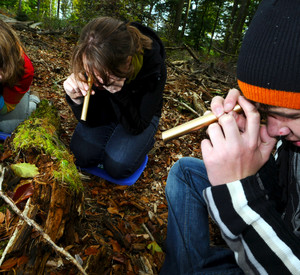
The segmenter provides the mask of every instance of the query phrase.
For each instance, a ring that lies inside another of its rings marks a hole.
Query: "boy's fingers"
[[[224,111],[227,113],[233,110],[233,109],[237,103],[239,96],[241,95],[239,90],[235,89],[230,89],[225,99],[224,100]]]

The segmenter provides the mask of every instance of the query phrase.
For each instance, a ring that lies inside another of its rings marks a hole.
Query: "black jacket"
[[[99,90],[94,86],[95,95],[91,96],[87,116],[86,122],[80,121],[82,105],[76,105],[67,94],[66,98],[68,103],[71,107],[76,117],[80,122],[92,127],[108,124],[112,122],[121,123],[131,134],[138,134],[148,127],[153,117],[161,115],[162,102],[162,95],[167,75],[165,61],[165,53],[163,44],[153,30],[138,23],[130,23],[136,27],[145,35],[149,37],[153,40],[152,49],[144,51],[143,65],[136,78],[129,83],[125,83],[121,91],[113,94],[105,90]]]

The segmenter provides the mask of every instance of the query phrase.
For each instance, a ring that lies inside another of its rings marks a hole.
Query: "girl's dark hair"
[[[152,45],[152,40],[143,34],[136,28],[119,20],[109,17],[101,17],[95,19],[90,22],[83,28],[77,45],[74,50],[71,61],[72,70],[76,78],[86,82],[86,79],[82,79],[82,75],[87,69],[92,78],[95,83],[96,81],[95,70],[103,80],[104,85],[109,85],[109,74],[111,74],[121,78],[133,76],[134,68],[132,64],[129,66],[129,70],[125,72],[120,68],[127,63],[129,56],[133,56],[138,53],[142,53],[144,49],[151,49]]]
[[[17,84],[20,79],[24,73],[24,62],[23,53],[24,51],[20,41],[17,35],[11,27],[7,24],[4,21],[0,20],[0,67],[2,78],[1,82],[11,87]]]

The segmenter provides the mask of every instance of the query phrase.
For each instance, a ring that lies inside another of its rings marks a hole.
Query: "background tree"
[[[175,16],[173,26],[173,35],[175,39],[178,37],[179,31],[179,27],[182,21],[182,17],[184,5],[185,0],[178,0],[176,1],[175,2]]]
[[[236,54],[239,48],[240,43],[242,39],[245,29],[249,24],[253,15],[253,11],[257,9],[257,7],[260,1],[240,0],[235,0],[231,10],[230,16],[227,20],[228,22],[225,35],[224,42],[223,50],[229,53]],[[252,11],[249,18],[249,10]]]
[[[191,0],[187,0],[187,3],[184,17],[182,30],[181,33],[181,39],[184,35],[184,34],[186,27],[189,13],[191,4]]]

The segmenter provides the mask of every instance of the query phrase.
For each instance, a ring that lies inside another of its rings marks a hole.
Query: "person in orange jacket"
[[[35,110],[39,99],[37,95],[30,95],[29,91],[34,75],[34,68],[21,43],[16,33],[8,24],[1,20],[0,21],[0,132],[10,133]]]

